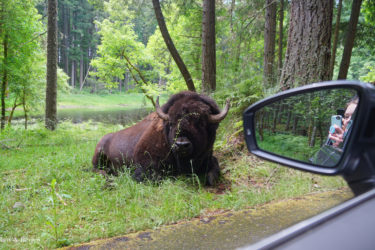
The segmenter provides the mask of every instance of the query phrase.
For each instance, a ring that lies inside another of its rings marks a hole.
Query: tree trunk
[[[293,129],[293,134],[295,134],[296,136],[297,132],[298,120],[299,120],[298,116],[295,115],[294,118],[293,123],[293,127],[292,131]]]
[[[64,70],[66,74],[70,76],[69,73],[69,38],[68,40],[69,34],[69,27],[70,21],[69,23],[70,11],[68,7],[69,6],[65,6],[64,11],[63,35],[64,39],[63,40],[65,52],[64,66]]]
[[[354,44],[355,37],[357,25],[361,7],[362,1],[363,0],[354,0],[352,4],[352,7],[350,19],[346,36],[346,40],[344,48],[344,50],[341,62],[338,77],[338,79],[346,79],[350,63],[351,55]]]
[[[264,34],[264,62],[263,81],[265,87],[270,87],[274,85],[274,74],[273,70],[274,66],[275,48],[276,28],[276,8],[277,6],[275,0],[267,0],[266,3],[267,7],[266,8],[265,31]]]
[[[212,92],[216,90],[216,64],[215,31],[215,0],[204,0],[203,3],[202,31],[202,89],[204,93],[208,93]]]
[[[46,97],[45,120],[45,127],[50,130],[55,130],[57,123],[57,74],[57,0],[48,0],[48,24],[47,47],[47,74],[46,78],[47,82],[46,91]]]
[[[257,122],[259,135],[259,140],[262,141],[264,140],[263,130],[264,126],[264,111],[260,111],[262,112],[256,112],[259,113],[259,114]]]
[[[26,93],[24,88],[23,92],[23,96],[22,101],[24,113],[24,120],[25,118],[24,124],[25,130],[27,130],[28,120],[28,115],[27,111],[28,113],[26,106]]]
[[[309,145],[310,147],[314,147],[315,146],[316,138],[316,132],[317,128],[318,127],[314,126],[312,132],[311,139]]]
[[[281,104],[277,105],[277,107],[275,107],[273,115],[272,128],[272,133],[276,133],[277,122],[279,113],[279,109]]]
[[[171,54],[180,71],[184,78],[187,85],[188,89],[195,92],[195,87],[191,76],[183,61],[178,52],[171,38],[165,23],[163,15],[161,9],[160,5],[159,0],[152,0],[155,13],[158,24],[160,30],[167,47]]]
[[[230,10],[230,22],[231,34],[233,34],[233,14],[235,10],[236,1],[234,0],[232,0]]]
[[[290,17],[287,49],[283,68],[280,79],[280,87],[283,90],[310,83],[329,79],[329,72],[331,35],[332,23],[333,1],[321,0],[306,1],[300,0],[291,0]]]
[[[80,91],[82,90],[84,81],[84,67],[83,54],[81,51],[80,62],[80,76],[79,80],[80,84]]]
[[[290,123],[292,112],[293,111],[289,110],[288,112],[286,124],[285,131],[289,131],[290,127]],[[288,109],[290,109],[290,108],[289,106]]]
[[[335,27],[334,38],[333,36],[332,54],[330,64],[330,78],[328,79],[332,80],[333,76],[334,67],[336,55],[337,45],[339,30],[339,26],[341,17],[342,1],[343,0],[339,0],[337,11],[336,22]]]
[[[8,51],[8,36],[9,35],[5,34],[3,42],[3,57],[4,55],[3,62],[3,77],[1,89],[1,130],[3,130],[5,126],[5,108],[6,110],[5,103],[6,91],[8,83],[8,73],[7,69]]]
[[[324,142],[325,138],[324,136],[325,136],[323,133],[322,125],[321,121],[318,122],[318,126],[317,128],[319,132],[320,142],[320,146],[322,146]]]
[[[278,49],[278,76],[280,76],[282,68],[283,54],[283,30],[284,12],[284,0],[280,0],[279,20],[279,30]]]
[[[71,85],[73,88],[74,89],[76,85],[76,62],[77,61],[73,60],[71,62]]]

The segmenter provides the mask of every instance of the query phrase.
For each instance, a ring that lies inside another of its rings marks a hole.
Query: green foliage
[[[142,88],[149,96],[157,95],[160,91],[157,85],[150,85],[151,81],[156,78],[153,69],[153,58],[146,53],[145,47],[141,42],[137,41],[137,36],[134,31],[134,27],[132,23],[135,13],[127,8],[122,8],[122,1],[113,0],[105,3],[106,9],[110,16],[101,22],[97,22],[100,29],[99,33],[101,37],[101,43],[98,47],[98,53],[100,56],[90,62],[98,71],[91,74],[97,76],[110,88],[117,87],[119,79],[123,81],[125,74],[130,74],[136,82],[138,88]]]
[[[45,89],[46,62],[45,58],[46,56],[43,43],[44,33],[44,28],[42,22],[40,21],[41,17],[37,12],[35,5],[38,1],[25,1],[13,0],[4,2],[2,13],[2,25],[1,23],[2,32],[0,38],[0,68],[1,80],[6,69],[8,81],[7,91],[8,97],[5,101],[6,103],[6,108],[14,108],[20,105],[26,114],[31,111],[36,110],[42,107],[44,103]],[[58,72],[58,88],[68,91],[67,82],[67,76],[60,69]],[[8,43],[8,55],[5,59],[4,50],[4,43],[6,39]]]
[[[229,91],[225,88],[218,90],[215,94],[215,99],[224,100],[228,97],[231,101],[231,112],[235,113],[240,114],[250,105],[258,101],[264,97],[262,82],[262,75],[255,75],[248,79],[243,80],[238,83],[233,84],[233,88],[237,91]]]
[[[368,68],[369,72],[364,76],[360,78],[360,80],[365,82],[374,83],[375,81],[375,66],[368,66]]]
[[[375,31],[374,27],[375,23],[374,19],[375,13],[374,4],[374,0],[364,0],[362,6],[357,26],[356,35],[348,72],[347,79],[352,79],[356,80],[361,79],[367,79],[366,76],[374,65],[375,59],[375,47],[372,45],[375,44]],[[333,79],[337,78],[345,42],[349,22],[351,13],[351,6],[353,1],[348,1],[344,0],[343,3],[342,13],[340,23],[340,27],[338,45]]]

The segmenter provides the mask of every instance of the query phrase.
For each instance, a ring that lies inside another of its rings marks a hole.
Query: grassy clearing
[[[117,93],[100,95],[83,93],[81,94],[63,94],[59,95],[58,100],[58,107],[63,108],[72,108],[76,109],[79,108],[83,109],[92,108],[98,109],[129,108],[139,108],[142,106],[147,107],[151,107],[151,103],[145,98],[143,94],[139,93],[123,94]]]
[[[150,101],[146,99],[144,95],[140,93],[131,93],[123,94],[125,93],[99,94],[91,94],[83,92],[81,93],[61,93],[58,95],[57,106],[57,112],[60,113],[69,112],[69,110],[73,110],[77,112],[92,110],[98,111],[113,110],[121,110],[132,109],[145,108],[152,107]],[[41,116],[45,114],[42,106],[37,109],[33,109],[29,111],[28,116]],[[17,108],[14,113],[14,117],[23,117],[24,115],[22,108]],[[164,98],[161,98],[161,103],[164,103]],[[10,99],[9,103],[13,103]]]
[[[340,188],[346,184],[340,177],[323,177],[297,171],[259,160],[253,156],[247,154],[238,141],[238,136],[231,136],[227,131],[233,131],[232,135],[237,134],[233,129],[233,117],[222,124],[216,145],[216,151],[220,160],[223,176],[221,183],[215,188],[202,187],[197,178],[183,177],[166,179],[158,185],[150,183],[138,183],[132,180],[128,172],[114,179],[110,187],[102,176],[91,172],[91,158],[97,141],[106,133],[120,130],[122,126],[112,126],[89,123],[74,125],[68,122],[61,124],[55,132],[46,131],[41,124],[36,124],[28,130],[18,129],[7,130],[0,135],[0,229],[3,248],[50,248],[133,232],[191,218],[216,210],[239,209],[274,200],[298,196],[306,193]],[[55,188],[53,183],[56,179]]]
[[[264,140],[260,141],[257,137],[258,146],[264,150],[271,152],[274,152],[280,155],[294,159],[300,160],[305,162],[309,162],[309,160],[320,148],[319,143],[316,143],[314,147],[310,147],[308,141],[308,137],[291,134],[287,133],[281,134],[273,134],[269,131],[264,131]]]

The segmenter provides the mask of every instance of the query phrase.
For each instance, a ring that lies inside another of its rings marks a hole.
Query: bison
[[[205,175],[207,184],[212,185],[216,182],[220,174],[218,161],[213,155],[213,147],[219,123],[226,117],[230,106],[229,99],[221,112],[214,100],[206,96],[189,91],[185,91],[174,95],[161,108],[157,98],[155,106],[157,110],[135,125],[120,131],[103,136],[97,145],[92,161],[94,170],[107,174],[117,175],[123,166],[133,166],[133,177],[138,181],[142,181],[146,178],[151,179],[159,179],[166,175],[194,174]]]

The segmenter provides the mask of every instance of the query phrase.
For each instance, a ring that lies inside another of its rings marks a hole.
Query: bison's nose
[[[192,143],[185,137],[178,137],[175,142],[177,149],[177,151],[183,154],[184,155],[190,154],[192,151]]]

